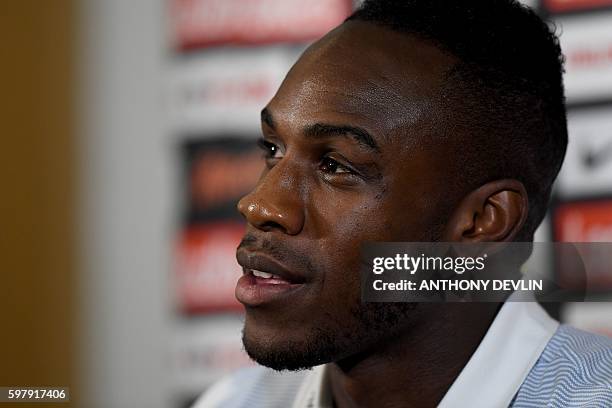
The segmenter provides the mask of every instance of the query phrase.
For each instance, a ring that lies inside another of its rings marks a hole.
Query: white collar
[[[292,408],[333,408],[333,404],[332,400],[331,391],[324,364],[313,368],[311,372],[306,376],[298,392],[293,404]]]
[[[438,407],[443,408],[461,407],[484,408],[508,407],[516,393],[560,324],[550,317],[537,302],[509,301],[503,305],[477,349],[447,392]]]
[[[449,389],[437,408],[453,408],[458,407],[487,408],[508,407],[516,393],[557,328],[559,323],[548,316],[541,306],[535,302],[509,301],[503,305],[477,349]],[[332,408],[331,393],[327,379],[325,366],[318,366],[306,377],[296,397],[293,408]]]

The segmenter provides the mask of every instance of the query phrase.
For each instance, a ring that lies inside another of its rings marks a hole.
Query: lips
[[[244,275],[238,280],[236,288],[236,298],[246,306],[258,306],[286,298],[290,297],[305,286],[306,279],[300,274],[290,270],[273,258],[263,253],[239,249],[237,252],[237,257],[238,263],[243,267]]]
[[[242,266],[246,273],[258,272],[255,276],[264,279],[271,279],[273,278],[283,280],[289,283],[297,284],[298,283],[304,283],[306,280],[304,276],[298,273],[292,271],[275,259],[264,253],[240,249],[237,253],[236,257],[239,264]]]
[[[258,282],[268,284],[280,285],[285,284],[291,283],[277,275],[257,270],[247,270],[247,273],[251,273],[257,280]]]

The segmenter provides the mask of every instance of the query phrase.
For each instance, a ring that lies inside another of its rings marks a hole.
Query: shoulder
[[[566,325],[561,325],[550,340],[536,363],[527,376],[517,395],[515,406],[521,406],[520,402],[529,403],[536,401],[541,401],[547,406],[612,406],[612,339],[602,336],[582,331]]]
[[[583,331],[567,325],[560,325],[558,329],[550,341],[546,348],[548,358],[553,359],[556,357],[561,357],[569,359],[589,360],[595,357],[599,357],[604,361],[612,358],[612,338]]]
[[[251,408],[264,407],[287,407],[291,405],[307,372],[303,371],[297,372],[279,372],[259,366],[242,369],[223,378],[209,387],[195,403],[192,408],[232,408],[247,407]]]

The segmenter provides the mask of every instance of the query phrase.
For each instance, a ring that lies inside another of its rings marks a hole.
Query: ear
[[[511,179],[504,179],[491,182],[484,185],[468,194],[453,213],[442,236],[446,242],[497,242],[512,241],[523,226],[527,218],[529,208],[528,203],[528,198],[525,187],[521,182]]]

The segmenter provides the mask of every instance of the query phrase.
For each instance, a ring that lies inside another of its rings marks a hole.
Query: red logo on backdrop
[[[263,105],[273,96],[278,84],[264,73],[252,70],[230,78],[211,77],[204,81],[188,83],[183,86],[179,91],[180,98],[179,102],[181,106],[196,106],[204,104],[231,105],[245,105],[251,103],[257,103]],[[249,75],[252,77],[245,77]]]
[[[257,44],[275,42],[302,42],[317,39],[342,22],[352,12],[352,0],[347,0],[172,0],[172,23],[176,43],[179,48],[186,49],[212,45],[232,43],[243,44]]]
[[[556,238],[558,241],[571,242],[612,242],[612,200],[608,201],[594,202],[582,202],[565,204],[560,206],[555,212],[555,222]]]
[[[255,186],[264,166],[261,153],[257,151],[250,151],[240,154],[234,153],[230,154],[219,150],[211,150],[199,155],[192,165],[190,183],[191,202],[197,209],[203,209],[229,201],[244,194],[249,191]]]
[[[612,65],[612,43],[607,44],[602,44],[598,47],[594,46],[590,48],[584,47],[580,49],[570,51],[567,56],[568,69],[576,70],[581,69],[587,69],[603,67],[608,65]]]
[[[612,0],[544,0],[544,4],[547,10],[554,12],[560,12],[578,10],[600,7],[612,5]]]
[[[237,222],[219,222],[203,225],[198,225],[186,228],[180,238],[177,250],[176,265],[176,284],[177,298],[181,311],[188,313],[197,313],[218,310],[243,310],[234,295],[236,282],[243,273],[235,258],[235,251],[244,234],[244,226]]]
[[[591,242],[612,242],[612,200],[606,201],[582,202],[563,204],[555,212],[555,217],[554,221],[557,241],[582,243]],[[560,280],[566,287],[582,288],[586,283],[592,291],[612,289],[612,276],[610,275],[609,254],[604,252],[608,248],[601,245],[593,244],[576,246],[584,264],[577,268],[573,265],[560,259],[558,272]],[[587,272],[585,276],[579,276],[574,269],[583,269]]]

